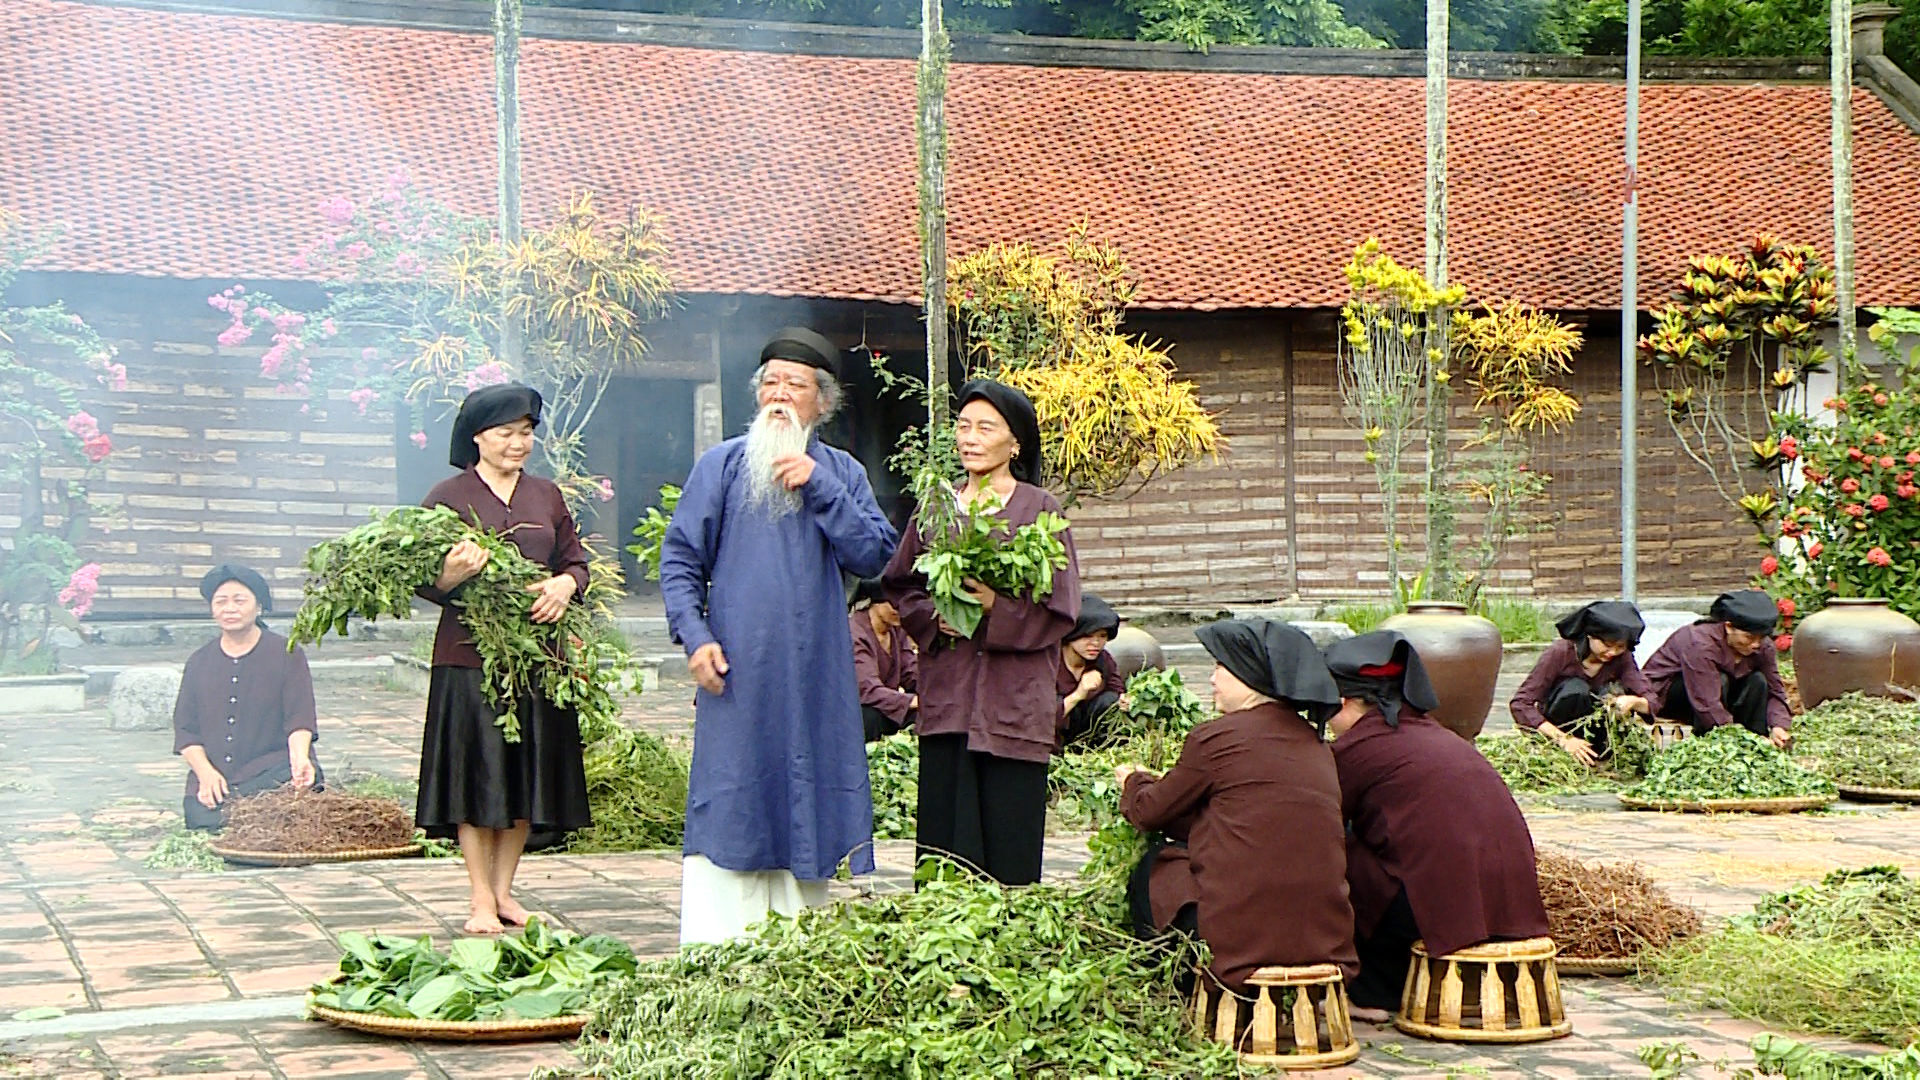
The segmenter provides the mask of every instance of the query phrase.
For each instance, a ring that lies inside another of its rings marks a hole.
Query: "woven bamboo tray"
[[[411,842],[401,846],[328,852],[289,853],[248,851],[225,848],[215,843],[209,845],[209,850],[226,861],[237,865],[261,867],[292,867],[312,864],[378,860],[414,857],[421,854],[424,845],[418,842]]]
[[[1629,810],[1669,811],[1699,813],[1737,813],[1775,814],[1796,812],[1824,807],[1836,801],[1836,795],[1818,795],[1762,799],[1651,800],[1636,799],[1622,794],[1618,796],[1621,806]]]
[[[591,1017],[586,1014],[573,1014],[539,1020],[450,1021],[387,1017],[382,1015],[347,1011],[311,1004],[307,1006],[310,1016],[348,1029],[395,1038],[466,1042],[507,1042],[576,1037]]]
[[[1637,962],[1628,958],[1574,958],[1559,954],[1554,961],[1559,974],[1582,976],[1601,976],[1610,977],[1630,975],[1637,971]]]
[[[1857,801],[1866,802],[1907,803],[1920,803],[1920,789],[1887,788],[1837,784],[1837,790],[1841,796]]]

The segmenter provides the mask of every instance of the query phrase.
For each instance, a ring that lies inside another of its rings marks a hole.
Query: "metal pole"
[[[1621,376],[1621,588],[1623,600],[1637,600],[1637,341],[1638,139],[1640,84],[1641,0],[1628,0],[1624,165],[1622,282],[1620,348]]]
[[[942,26],[942,0],[923,0],[922,23],[922,47],[918,75],[918,125],[920,221],[923,262],[923,313],[926,324],[930,434],[946,420],[949,388],[948,355],[946,220],[944,201],[946,150],[944,105],[950,44]]]
[[[1444,601],[1455,598],[1454,553],[1455,518],[1453,493],[1450,489],[1450,396],[1447,384],[1432,374],[1445,364],[1449,351],[1449,312],[1443,304],[1432,313],[1428,346],[1440,358],[1429,362],[1427,434],[1428,452],[1427,501],[1427,562],[1431,595]],[[1425,270],[1428,283],[1438,291],[1447,285],[1447,141],[1449,54],[1449,0],[1427,0],[1426,77],[1426,149]]]
[[[1834,266],[1839,342],[1843,380],[1856,344],[1852,173],[1851,166],[1852,134],[1851,98],[1853,61],[1851,40],[1852,0],[1832,0],[1830,14],[1831,157],[1832,161],[1834,236]]]
[[[496,0],[494,24],[495,46],[498,171],[499,232],[502,245],[516,245],[521,239],[521,152],[518,123],[517,67],[519,56],[522,19],[522,0]],[[521,328],[505,311],[509,290],[502,290],[501,347],[502,358],[518,377],[525,377],[521,367],[524,350]]]

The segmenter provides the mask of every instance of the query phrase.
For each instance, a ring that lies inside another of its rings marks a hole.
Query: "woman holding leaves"
[[[961,388],[954,437],[967,482],[956,491],[942,485],[924,500],[882,580],[907,632],[919,644],[920,754],[917,856],[943,855],[973,867],[1005,885],[1032,884],[1040,877],[1047,796],[1047,764],[1055,743],[1060,706],[1054,678],[1061,661],[1061,641],[1076,621],[1081,596],[1072,542],[1053,496],[1040,487],[1041,441],[1034,405],[1021,391],[991,380],[973,380]],[[976,577],[991,563],[994,572],[1034,585],[1001,593]],[[990,529],[991,543],[961,546]]]
[[[1589,767],[1612,754],[1605,724],[1590,722],[1601,705],[1651,718],[1653,689],[1633,657],[1633,650],[1645,629],[1643,619],[1633,604],[1619,600],[1588,603],[1555,623],[1561,639],[1548,647],[1509,703],[1516,726],[1542,735]]]
[[[443,607],[434,643],[415,821],[432,836],[458,836],[470,883],[469,933],[494,934],[525,923],[527,913],[511,896],[511,885],[531,827],[564,832],[590,824],[577,715],[531,693],[515,703],[520,740],[508,742],[486,693],[482,664],[457,605],[461,586],[485,571],[490,552],[468,539],[448,550],[439,579],[420,594]],[[462,404],[454,424],[449,461],[462,472],[434,486],[422,505],[453,508],[472,526],[500,534],[530,560],[548,568],[553,575],[528,587],[532,622],[555,623],[588,583],[588,555],[556,484],[523,471],[544,404],[536,391],[519,384],[500,384],[474,391]]]

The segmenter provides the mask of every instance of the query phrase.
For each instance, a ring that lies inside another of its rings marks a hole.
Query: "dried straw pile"
[[[234,801],[219,843],[226,850],[291,854],[327,853],[401,847],[413,841],[414,826],[411,814],[395,800],[287,787]]]
[[[1632,959],[1646,948],[1658,948],[1701,932],[1699,913],[1674,901],[1633,863],[1587,864],[1563,854],[1543,850],[1537,854],[1537,870],[1541,894],[1548,913],[1550,932],[1562,956],[1572,959]]]

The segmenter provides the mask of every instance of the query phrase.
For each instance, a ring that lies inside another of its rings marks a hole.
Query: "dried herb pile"
[[[1631,863],[1589,864],[1560,853],[1543,850],[1537,853],[1537,871],[1541,895],[1548,913],[1550,934],[1564,957],[1579,959],[1627,959],[1637,957],[1643,949],[1663,947],[1700,932],[1702,924],[1698,912],[1674,901]]]
[[[683,837],[691,758],[686,750],[651,733],[618,726],[586,747],[583,757],[592,825],[569,835],[565,850],[576,853],[609,853],[680,847]]]
[[[1224,1077],[1237,1075],[1237,1060],[1228,1048],[1194,1040],[1173,978],[1200,959],[1194,946],[1165,947],[1141,942],[1100,916],[1105,898],[1096,888],[1043,885],[1005,890],[990,882],[937,875],[917,891],[805,911],[795,919],[773,919],[751,940],[684,950],[672,959],[648,963],[594,995],[594,1019],[576,1048],[578,1068],[543,1074],[612,1080],[741,1080],[766,1077]]]
[[[1842,785],[1896,789],[1920,789],[1920,705],[1855,693],[1824,703],[1795,720],[1794,752],[1801,764]]]
[[[394,800],[286,787],[234,800],[219,845],[230,850],[281,853],[322,853],[400,847],[414,841],[414,825],[410,811]]]
[[[311,547],[306,556],[305,599],[293,621],[289,644],[318,643],[330,631],[345,637],[350,619],[409,618],[415,590],[437,581],[447,552],[461,540],[472,540],[492,554],[486,566],[452,595],[482,661],[488,697],[500,710],[498,721],[508,742],[519,741],[518,721],[511,704],[537,690],[558,706],[578,709],[583,730],[618,717],[617,685],[626,654],[595,631],[590,602],[578,596],[555,624],[536,624],[529,618],[534,596],[526,587],[553,576],[547,569],[525,558],[501,535],[470,527],[450,508],[401,507],[337,538]],[[614,666],[603,671],[602,660],[614,661]]]
[[[1832,872],[1819,882],[1765,898],[1748,914],[1731,920],[1725,927],[1646,954],[1643,960],[1673,997],[1804,1031],[1904,1044],[1920,1039],[1920,884],[1890,865]]]
[[[1686,738],[1655,757],[1644,780],[1622,792],[1625,796],[1647,800],[1701,801],[1711,799],[1765,799],[1834,794],[1834,783],[1795,764],[1792,758],[1762,738],[1737,725],[1725,725],[1701,736]]]

